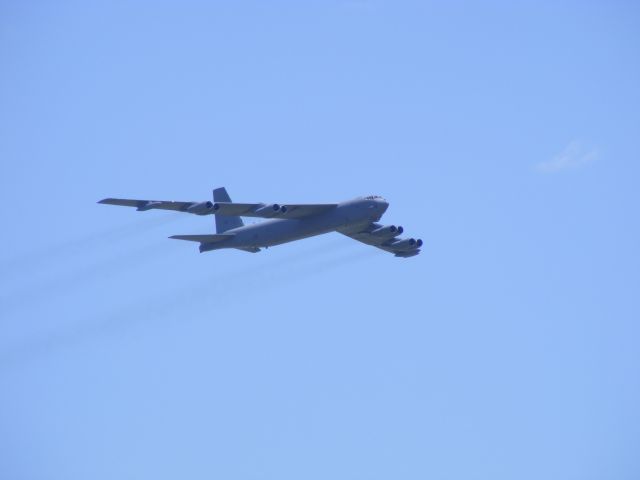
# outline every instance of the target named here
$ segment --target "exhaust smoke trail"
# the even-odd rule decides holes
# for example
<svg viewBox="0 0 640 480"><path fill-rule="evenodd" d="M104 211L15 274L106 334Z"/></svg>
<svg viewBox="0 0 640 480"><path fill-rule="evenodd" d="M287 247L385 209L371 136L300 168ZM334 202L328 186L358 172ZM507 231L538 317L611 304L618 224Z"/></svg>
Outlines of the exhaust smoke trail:
<svg viewBox="0 0 640 480"><path fill-rule="evenodd" d="M377 256L378 252L367 250L356 253L351 252L331 258L325 257L343 249L327 249L326 245L300 252L284 263L279 259L238 271L222 273L212 277L204 277L185 286L180 290L172 290L171 295L164 293L127 306L96 321L79 325L75 328L52 332L17 345L0 355L0 368L21 363L42 355L75 345L99 336L112 335L125 330L135 324L152 321L156 322L173 314L185 305L201 304L211 298L207 294L216 289L216 309L226 309L237 302L240 292L245 302L247 290L257 297L275 289L305 280L339 267L349 266ZM346 242L339 242L346 246Z"/></svg>
<svg viewBox="0 0 640 480"><path fill-rule="evenodd" d="M0 314L5 317L17 308L24 306L29 306L36 302L40 303L54 296L70 291L79 286L99 280L116 273L124 273L129 270L156 258L159 253L172 251L165 242L160 242L131 250L119 255L79 267L60 275L55 275L28 283L17 290L0 296Z"/></svg>
<svg viewBox="0 0 640 480"><path fill-rule="evenodd" d="M171 213L152 218L140 219L133 222L76 237L51 245L47 245L35 252L24 252L0 262L0 276L9 278L24 275L36 269L56 262L70 255L76 255L89 249L104 245L109 245L117 241L133 237L144 233L152 229L175 222L185 217Z"/></svg>

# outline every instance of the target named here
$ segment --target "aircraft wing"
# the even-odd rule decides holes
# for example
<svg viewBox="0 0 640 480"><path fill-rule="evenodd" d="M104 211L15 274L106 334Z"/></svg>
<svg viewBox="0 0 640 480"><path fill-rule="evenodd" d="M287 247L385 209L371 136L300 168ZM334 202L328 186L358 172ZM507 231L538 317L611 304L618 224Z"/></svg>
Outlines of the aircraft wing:
<svg viewBox="0 0 640 480"><path fill-rule="evenodd" d="M283 207L287 210L282 214L283 218L300 218L317 215L321 214L336 208L338 204L288 204Z"/></svg>
<svg viewBox="0 0 640 480"><path fill-rule="evenodd" d="M398 237L403 231L402 227L386 226L372 222L349 227L345 229L338 229L339 232L362 243L376 247L388 252L392 253L397 257L411 257L419 254L422 244L422 240L410 238L404 239Z"/></svg>
<svg viewBox="0 0 640 480"><path fill-rule="evenodd" d="M283 205L279 204L249 203L216 202L214 205L214 213L218 215L225 215L264 218L274 218L297 219L321 214L335 208L338 204L289 204Z"/></svg>
<svg viewBox="0 0 640 480"><path fill-rule="evenodd" d="M257 203L214 202L185 202L129 199L105 198L97 203L122 206L134 207L139 211L144 211L154 209L170 210L191 213L199 215L217 215L265 218L275 218L297 219L320 214L335 208L338 204L286 204L288 205Z"/></svg>
<svg viewBox="0 0 640 480"><path fill-rule="evenodd" d="M187 211L188 208L199 203L197 202L161 201L151 200L121 199L115 198L105 198L97 203L104 204L134 207L138 210L142 211L152 209L158 209L178 211Z"/></svg>

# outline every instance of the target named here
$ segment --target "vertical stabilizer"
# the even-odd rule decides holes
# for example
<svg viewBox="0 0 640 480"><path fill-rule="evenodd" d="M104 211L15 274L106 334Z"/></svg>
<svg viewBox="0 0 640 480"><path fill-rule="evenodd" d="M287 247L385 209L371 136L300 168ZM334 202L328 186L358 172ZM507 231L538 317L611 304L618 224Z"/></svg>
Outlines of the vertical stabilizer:
<svg viewBox="0 0 640 480"><path fill-rule="evenodd" d="M216 233L220 234L226 231L243 226L244 224L240 216L233 216L215 215ZM213 198L214 202L232 202L225 188L221 187L213 190Z"/></svg>

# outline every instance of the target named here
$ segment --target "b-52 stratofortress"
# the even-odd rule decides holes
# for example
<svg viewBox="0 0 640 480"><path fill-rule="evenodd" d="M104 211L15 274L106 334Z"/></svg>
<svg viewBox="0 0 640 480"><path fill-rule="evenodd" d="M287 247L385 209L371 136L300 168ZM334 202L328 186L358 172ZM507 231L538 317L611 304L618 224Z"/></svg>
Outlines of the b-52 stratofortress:
<svg viewBox="0 0 640 480"><path fill-rule="evenodd" d="M188 235L175 235L168 238L198 242L200 252L229 248L255 253L265 248L335 231L403 258L419 255L423 241L417 238L399 239L404 227L377 223L388 208L388 203L384 198L375 195L360 197L340 203L326 204L292 204L238 203L232 202L225 188L218 188L213 191L213 201L191 202L143 200L106 198L97 203L133 207L140 211L156 209L184 212L202 216L215 214L216 234ZM255 217L269 220L245 226L241 217Z"/></svg>

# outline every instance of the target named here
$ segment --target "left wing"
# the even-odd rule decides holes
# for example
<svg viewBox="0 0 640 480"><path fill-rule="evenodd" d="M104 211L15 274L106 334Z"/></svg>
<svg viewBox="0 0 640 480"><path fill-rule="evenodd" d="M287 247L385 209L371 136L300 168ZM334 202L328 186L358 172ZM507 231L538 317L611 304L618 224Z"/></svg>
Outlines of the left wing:
<svg viewBox="0 0 640 480"><path fill-rule="evenodd" d="M385 226L374 222L361 224L338 230L341 233L363 243L373 246L394 254L397 257L411 257L419 254L423 243L421 239L407 238L409 239L401 239L397 237L403 233L403 227L391 225Z"/></svg>
<svg viewBox="0 0 640 480"><path fill-rule="evenodd" d="M209 204L211 209L214 203L210 202L192 202L170 201L144 200L132 199L106 198L97 203L104 204L134 207L139 211L144 211L152 209L158 209L196 213L195 211L189 211L195 207L200 207L204 212Z"/></svg>
<svg viewBox="0 0 640 480"><path fill-rule="evenodd" d="M105 198L97 203L113 205L134 207L139 211L144 211L154 209L170 210L190 213L198 215L217 215L265 218L278 218L297 219L321 214L335 208L338 204L291 204L283 205L279 204L219 202L186 202L109 198Z"/></svg>
<svg viewBox="0 0 640 480"><path fill-rule="evenodd" d="M284 205L275 203L269 204L259 203L255 204L224 202L217 202L213 205L214 213L218 215L226 215L263 218L276 218L297 219L320 214L336 208L337 204L288 204Z"/></svg>

